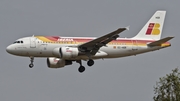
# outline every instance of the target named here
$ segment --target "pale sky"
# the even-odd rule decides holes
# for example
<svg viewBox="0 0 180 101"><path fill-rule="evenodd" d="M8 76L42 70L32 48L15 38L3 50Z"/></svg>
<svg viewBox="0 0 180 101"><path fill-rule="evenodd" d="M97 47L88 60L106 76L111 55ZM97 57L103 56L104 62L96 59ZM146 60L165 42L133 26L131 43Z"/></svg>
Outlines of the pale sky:
<svg viewBox="0 0 180 101"><path fill-rule="evenodd" d="M179 33L180 31L180 11L179 0L0 0L0 40L1 46L0 51L0 59L1 63L0 74L0 101L152 101L154 94L153 88L158 80L158 78L164 76L173 69L180 66L179 62L180 58L180 47L179 49L180 37ZM74 37L72 36L98 37L113 31L121 27L130 26L130 30L120 34L120 37L134 37L149 19L157 10L166 10L167 14L163 31L162 38L169 36L174 36L175 38L171 40L172 46L164 49L139 55L122 58L100 60L96 60L94 66L88 67L84 61L83 65L87 67L85 73L79 73L78 70L79 64L75 63L73 65L58 69L51 69L46 66L46 58L35 58L34 68L30 69L28 66L31 60L27 57L20 57L11 55L6 52L5 48L16 40L16 39L28 36L37 35L48 35L67 36Z"/></svg>

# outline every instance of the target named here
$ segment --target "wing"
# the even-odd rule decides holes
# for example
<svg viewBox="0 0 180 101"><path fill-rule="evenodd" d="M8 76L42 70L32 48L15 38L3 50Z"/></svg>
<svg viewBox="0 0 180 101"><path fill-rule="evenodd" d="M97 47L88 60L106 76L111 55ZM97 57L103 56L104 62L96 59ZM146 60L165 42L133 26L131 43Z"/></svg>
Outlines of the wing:
<svg viewBox="0 0 180 101"><path fill-rule="evenodd" d="M128 30L130 28L126 27L128 28L121 28L117 29L117 30L105 35L95 39L83 44L79 45L78 47L80 51L86 53L84 54L95 55L96 54L100 47L105 46L107 46L105 45L113 40L115 40L120 36L118 34L124 31L124 30Z"/></svg>

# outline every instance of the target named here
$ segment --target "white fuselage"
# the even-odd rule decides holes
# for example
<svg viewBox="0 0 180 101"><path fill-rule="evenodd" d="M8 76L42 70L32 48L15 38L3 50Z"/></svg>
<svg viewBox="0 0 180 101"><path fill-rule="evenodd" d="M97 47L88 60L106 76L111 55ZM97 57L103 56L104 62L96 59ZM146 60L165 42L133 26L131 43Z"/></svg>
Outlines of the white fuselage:
<svg viewBox="0 0 180 101"><path fill-rule="evenodd" d="M14 55L29 57L55 57L59 58L58 54L56 54L53 52L56 48L63 47L67 47L65 46L72 47L77 47L78 45L84 43L72 42L65 40L58 40L55 42L42 41L35 37L26 37L24 38L18 39L15 43L8 46L6 50L10 53ZM97 53L93 56L92 57L93 59L108 58L115 58L129 56L147 52L157 50L166 47L170 46L170 44L169 44L162 46L148 47L147 44L153 41L151 40L148 41L142 40L126 39L118 38L117 41L111 42L105 46L101 47ZM86 60L89 58L85 55L81 55L79 56L70 58L69 60L76 60L83 59L81 60ZM62 39L73 39L70 37L62 37ZM89 38L91 40L96 38ZM83 39L83 37L82 37L78 39ZM75 37L74 39L76 39Z"/></svg>

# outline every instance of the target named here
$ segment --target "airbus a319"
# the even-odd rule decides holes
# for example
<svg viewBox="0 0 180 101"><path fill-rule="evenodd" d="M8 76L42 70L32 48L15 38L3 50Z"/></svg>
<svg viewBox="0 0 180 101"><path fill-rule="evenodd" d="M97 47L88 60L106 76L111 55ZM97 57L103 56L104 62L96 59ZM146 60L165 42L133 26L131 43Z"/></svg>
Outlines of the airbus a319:
<svg viewBox="0 0 180 101"><path fill-rule="evenodd" d="M94 64L94 60L96 59L117 58L135 55L143 53L157 50L171 46L171 45L168 41L174 37L168 37L161 39L161 36L164 22L166 13L166 11L156 11L155 13L140 31L135 37L131 38L119 38L119 34L124 31L129 29L128 27L122 28L120 28L110 33L100 37L94 38L96 37L72 37L50 36L34 36L21 38L17 40L12 44L7 47L6 50L9 53L14 55L28 57L30 58L30 62L29 66L31 69L34 65L33 62L35 57L42 57L47 58L47 66L50 68L61 68L68 65L72 65L74 61L80 64L78 71L82 73L83 72L85 71L85 67L82 64L82 60L83 60L87 61L87 65L89 66L93 66Z"/></svg>

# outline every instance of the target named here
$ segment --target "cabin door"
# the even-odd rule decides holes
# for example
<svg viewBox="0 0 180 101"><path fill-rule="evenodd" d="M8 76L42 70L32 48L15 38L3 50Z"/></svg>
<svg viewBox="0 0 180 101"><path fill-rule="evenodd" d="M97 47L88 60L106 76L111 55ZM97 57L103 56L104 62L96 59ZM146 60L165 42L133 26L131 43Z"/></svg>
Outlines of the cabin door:
<svg viewBox="0 0 180 101"><path fill-rule="evenodd" d="M35 37L31 37L30 40L30 48L36 48L36 38Z"/></svg>

